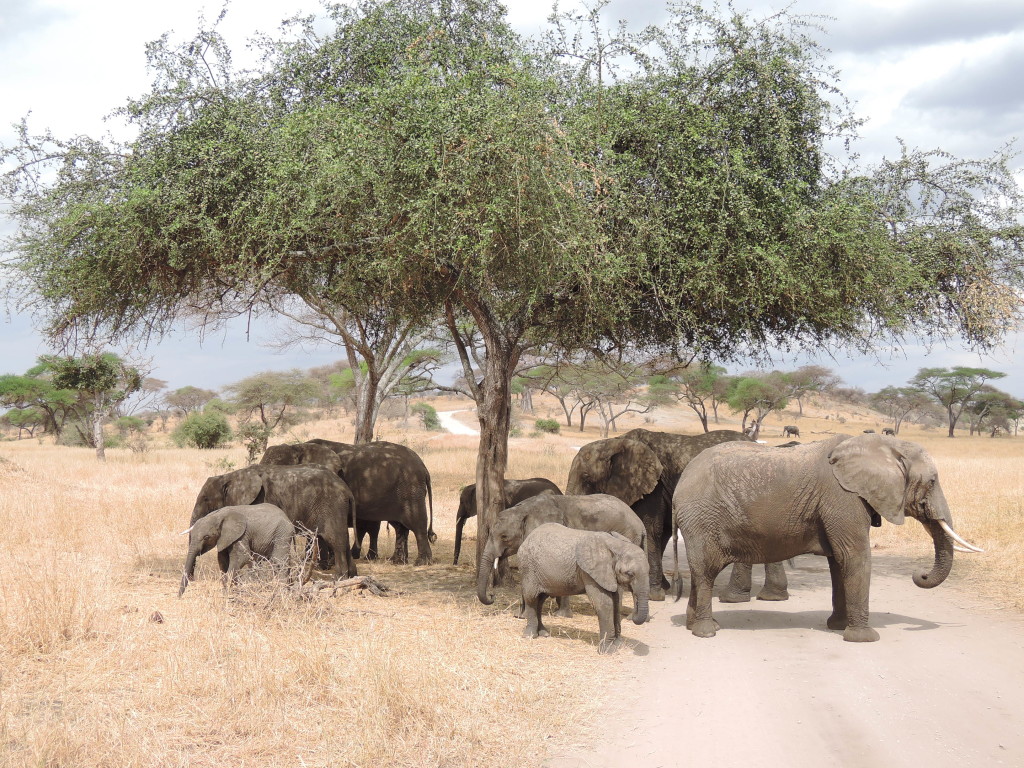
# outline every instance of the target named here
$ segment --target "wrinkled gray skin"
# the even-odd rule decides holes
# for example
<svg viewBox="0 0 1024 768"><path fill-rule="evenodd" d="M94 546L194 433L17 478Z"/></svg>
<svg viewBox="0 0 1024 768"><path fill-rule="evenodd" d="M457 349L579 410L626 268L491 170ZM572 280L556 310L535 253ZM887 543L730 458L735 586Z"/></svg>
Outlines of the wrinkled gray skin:
<svg viewBox="0 0 1024 768"><path fill-rule="evenodd" d="M336 551L344 552L345 557L335 559L334 570L336 577L358 575L349 550L348 528L355 513L354 499L346 483L334 473L320 465L288 466L256 465L225 474L208 478L198 494L189 525L219 509L229 506L269 503L280 507L299 533L312 532L321 536Z"/></svg>
<svg viewBox="0 0 1024 768"><path fill-rule="evenodd" d="M405 446L384 441L353 445L321 439L315 439L307 442L325 446L333 450L341 460L340 475L352 490L356 501L358 524L354 553L358 557L363 533L371 535L367 558L372 559L377 556L377 541L381 521L389 522L395 529L395 550L390 561L400 564L408 563L408 537L411 530L415 536L418 550L417 565L433 563L430 543L437 539L432 529L432 492L430 474L422 460L413 450Z"/></svg>
<svg viewBox="0 0 1024 768"><path fill-rule="evenodd" d="M917 518L932 537L935 555L932 570L914 575L914 583L927 589L943 583L953 563L953 543L939 525L940 519L952 527L952 519L931 458L916 444L880 435L843 436L781 450L753 444L727 444L707 450L689 464L677 487L674 499L674 522L682 532L692 575L686 625L698 637L712 637L719 627L710 612L714 579L729 562L763 563L780 561L806 553L828 557L833 590L833 611L827 622L828 629L844 630L844 641L871 642L880 637L869 625L870 527L881 525L881 517L901 525L905 515Z"/></svg>
<svg viewBox="0 0 1024 768"><path fill-rule="evenodd" d="M630 506L643 522L647 531L647 549L650 578L650 600L664 600L668 583L663 574L662 557L671 536L672 526L672 495L680 476L692 458L707 448L728 441L749 441L748 437L731 430L718 430L695 436L689 436L635 429L619 437L595 441L582 447L572 463L565 494L574 495L607 493L615 496Z"/></svg>
<svg viewBox="0 0 1024 768"><path fill-rule="evenodd" d="M550 634L542 623L543 604L547 597L586 594L593 605L599 621L599 653L611 652L619 643L621 636L621 595L626 589L632 592L634 601L633 622L641 626L649 617L648 601L649 579L647 558L643 549L616 533L582 531L550 523L539 526L528 535L519 550L519 560L522 577L522 595L527 623L523 636L533 638Z"/></svg>
<svg viewBox="0 0 1024 768"><path fill-rule="evenodd" d="M288 568L294 529L292 522L279 507L266 503L252 505L229 506L215 511L199 519L189 530L189 544L179 592L179 598L194 577L196 558L216 547L225 588L234 580L239 570L253 563L254 556L269 561L280 578L284 578Z"/></svg>
<svg viewBox="0 0 1024 768"><path fill-rule="evenodd" d="M268 447L260 461L260 465L290 466L312 464L323 466L341 477L343 466L340 456L328 446L313 442L292 444L281 444ZM367 560L377 559L377 542L380 525L380 521L368 521L360 519L357 508L357 520L353 535L354 543L351 549L351 558L358 559L360 552L360 543L364 534L370 534L371 546L367 553ZM319 568L326 570L330 568L334 560L332 548L319 536Z"/></svg>
<svg viewBox="0 0 1024 768"><path fill-rule="evenodd" d="M783 437L799 437L800 435L799 427L792 425L788 425L783 427Z"/></svg>
<svg viewBox="0 0 1024 768"><path fill-rule="evenodd" d="M506 504L511 507L528 498L541 495L562 495L561 491L556 484L546 478L537 477L528 479L505 479L504 484L504 493ZM477 515L476 492L476 484L474 483L463 488L460 494L460 501L456 518L455 546L453 564L457 565L459 559L464 525L467 519Z"/></svg>
<svg viewBox="0 0 1024 768"><path fill-rule="evenodd" d="M487 593L495 560L507 558L517 553L522 543L532 530L546 523L554 523L581 530L616 532L643 549L646 541L646 531L643 524L636 515L623 501L606 494L596 494L587 496L547 495L532 497L502 511L491 525L481 559L478 564L477 585L478 598L484 605L491 605L494 599ZM572 613L568 600L560 600L557 615L571 617Z"/></svg>

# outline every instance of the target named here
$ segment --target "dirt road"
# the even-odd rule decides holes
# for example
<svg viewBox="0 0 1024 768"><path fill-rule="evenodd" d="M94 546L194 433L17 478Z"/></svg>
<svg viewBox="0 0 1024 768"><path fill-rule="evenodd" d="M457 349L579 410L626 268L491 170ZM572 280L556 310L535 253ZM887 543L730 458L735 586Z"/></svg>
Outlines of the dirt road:
<svg viewBox="0 0 1024 768"><path fill-rule="evenodd" d="M878 643L844 643L840 633L824 629L831 603L827 565L823 559L804 555L789 572L791 600L779 603L713 604L722 629L713 639L698 639L685 629L685 601L652 603L653 620L640 628L624 620L623 633L628 642L609 665L624 695L595 732L604 735L596 742L549 753L546 768L667 768L691 766L895 768L999 766L1024 766L1024 621L1019 615L980 608L967 589L952 580L934 590L921 590L911 583L912 570L928 564L875 553L871 599L871 624L882 634ZM755 590L763 571L755 566Z"/></svg>

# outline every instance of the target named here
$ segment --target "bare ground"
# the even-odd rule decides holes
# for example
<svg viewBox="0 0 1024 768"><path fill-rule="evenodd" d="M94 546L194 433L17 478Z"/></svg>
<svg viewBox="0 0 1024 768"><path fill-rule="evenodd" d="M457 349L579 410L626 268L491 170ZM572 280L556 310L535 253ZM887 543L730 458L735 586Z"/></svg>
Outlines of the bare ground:
<svg viewBox="0 0 1024 768"><path fill-rule="evenodd" d="M723 629L712 639L699 639L685 629L685 600L652 604L653 621L639 628L625 620L622 631L628 643L608 664L618 692L591 740L548 752L547 768L649 768L699 765L873 768L877 767L1024 766L1024 619L1014 611L1001 612L977 602L968 587L953 577L933 591L915 588L909 575L928 563L875 552L870 622L881 634L880 642L861 644L843 642L841 634L824 628L831 602L826 560L804 555L789 572L791 599L786 602L714 603L714 612ZM755 593L761 570L755 566Z"/></svg>

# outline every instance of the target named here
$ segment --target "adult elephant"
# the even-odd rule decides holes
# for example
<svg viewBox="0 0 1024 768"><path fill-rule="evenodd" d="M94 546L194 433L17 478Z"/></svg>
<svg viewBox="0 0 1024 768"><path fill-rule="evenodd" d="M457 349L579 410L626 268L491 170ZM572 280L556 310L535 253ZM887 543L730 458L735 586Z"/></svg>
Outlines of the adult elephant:
<svg viewBox="0 0 1024 768"><path fill-rule="evenodd" d="M299 533L311 532L322 537L335 552L343 552L344 556L335 558L334 569L336 577L357 575L357 570L349 550L348 527L355 514L354 496L344 481L330 470L318 465L292 466L255 465L208 478L198 494L191 517L190 526L211 513L224 507L267 503L280 507Z"/></svg>
<svg viewBox="0 0 1024 768"><path fill-rule="evenodd" d="M799 437L800 435L799 427L794 425L787 425L783 427L782 437Z"/></svg>
<svg viewBox="0 0 1024 768"><path fill-rule="evenodd" d="M416 539L418 553L416 565L432 564L431 542L437 540L432 528L432 491L430 474L421 458L407 446L384 441L355 445L320 439L314 439L307 442L328 447L335 452L341 461L340 475L350 487L355 497L359 524L354 547L355 556L359 554L363 535L369 533L368 560L376 556L380 522L389 522L395 529L395 550L390 561L400 564L408 563L408 537L411 530Z"/></svg>
<svg viewBox="0 0 1024 768"><path fill-rule="evenodd" d="M683 535L691 572L690 596L687 611L687 626L698 637L712 637L719 627L711 615L711 591L716 576L730 562L759 563L778 562L804 553L827 556L832 581L833 611L827 622L828 629L844 630L844 641L874 642L880 635L868 625L871 552L869 530L885 519L900 525L907 514L919 520L933 539L935 556L931 570L914 575L914 583L926 589L940 585L952 570L954 540L970 547L952 530L952 517L939 483L935 464L919 445L880 435L845 436L780 450L752 444L729 444L711 448L691 461L676 488L673 503L674 522Z"/></svg>
<svg viewBox="0 0 1024 768"><path fill-rule="evenodd" d="M569 495L605 493L615 496L630 506L646 526L651 600L664 600L668 583L665 579L662 566L662 557L671 534L671 515L672 495L680 476L692 458L707 448L727 441L750 441L742 433L730 430L718 430L695 436L650 431L641 428L632 430L619 437L595 441L582 447L571 465L566 490Z"/></svg>
<svg viewBox="0 0 1024 768"><path fill-rule="evenodd" d="M537 477L526 479L505 479L504 484L504 493L506 504L511 507L528 498L541 495L562 495L561 491L556 484L547 478ZM477 514L476 497L476 483L464 487L460 493L460 501L457 513L453 564L457 566L459 559L464 525L467 519Z"/></svg>

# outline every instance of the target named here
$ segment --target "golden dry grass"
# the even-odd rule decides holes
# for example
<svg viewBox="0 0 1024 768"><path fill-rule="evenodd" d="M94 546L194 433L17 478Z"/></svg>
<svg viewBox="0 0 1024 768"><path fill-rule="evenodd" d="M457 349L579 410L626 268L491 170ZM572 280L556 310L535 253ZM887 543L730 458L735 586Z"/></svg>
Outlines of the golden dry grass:
<svg viewBox="0 0 1024 768"><path fill-rule="evenodd" d="M628 648L611 658L596 655L596 620L586 600L576 599L577 619L551 619L551 640L522 640L522 623L508 610L518 598L513 589L500 591L493 607L476 601L472 565L474 523L468 523L463 565L450 566L458 490L473 479L477 440L385 424L382 436L407 443L422 455L433 476L437 565L420 567L360 563L360 573L371 574L398 594L383 599L354 593L305 600L282 594L269 585L243 585L224 598L212 554L201 558L197 580L180 600L175 596L186 543L177 533L185 528L197 490L206 477L245 463L242 448L211 452L156 448L140 455L111 449L103 466L85 449L59 448L34 440L0 443L0 579L0 764L7 766L225 766L418 766L539 765L548 746L577 739L606 694L603 680L624 670L632 656ZM919 442L934 456L960 532L989 552L979 556L958 556L951 582L969 581L974 593L994 604L1024 609L1021 520L1024 515L1024 439L948 438L912 430L903 436ZM510 477L548 476L563 487L575 446L599 437L593 424L586 431L512 441ZM916 523L873 531L876 545L888 551L927 558L930 544ZM351 427L338 420L299 428L290 438L351 436ZM818 439L838 425L812 409L799 422L805 440ZM698 431L684 411L671 411L649 426ZM838 430L853 433L875 425L870 415L860 421L852 415ZM793 414L783 414L767 426L772 443ZM636 416L622 420L620 430L645 424ZM394 547L390 534L381 545L385 555Z"/></svg>

